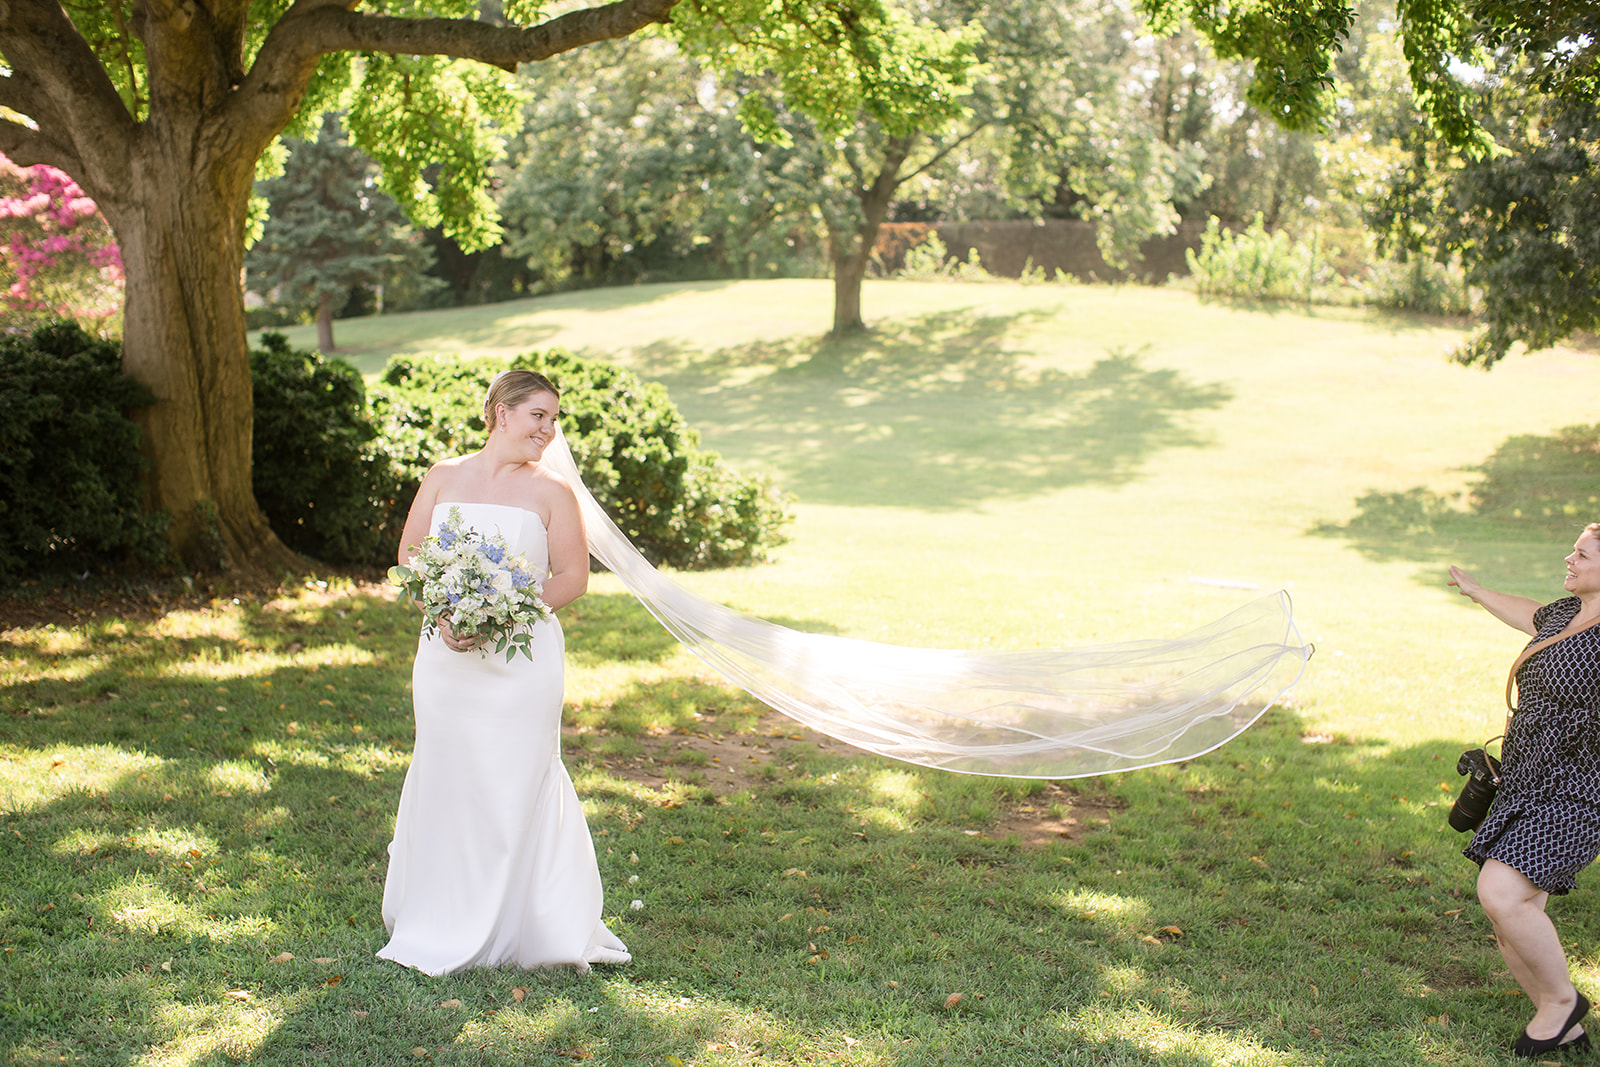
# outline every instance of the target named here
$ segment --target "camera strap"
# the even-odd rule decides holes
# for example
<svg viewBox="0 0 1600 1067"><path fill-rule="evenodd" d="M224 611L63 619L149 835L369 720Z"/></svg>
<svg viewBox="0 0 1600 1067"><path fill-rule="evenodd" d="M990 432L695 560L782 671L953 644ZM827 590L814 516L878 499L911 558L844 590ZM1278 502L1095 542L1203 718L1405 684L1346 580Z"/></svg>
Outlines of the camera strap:
<svg viewBox="0 0 1600 1067"><path fill-rule="evenodd" d="M1510 715L1514 715L1517 710L1512 698L1518 672L1523 664L1536 653L1554 644L1583 632L1600 624L1600 616L1576 629L1560 633L1527 646L1514 661L1508 674L1505 690L1505 699L1508 710L1507 726L1509 731Z"/></svg>

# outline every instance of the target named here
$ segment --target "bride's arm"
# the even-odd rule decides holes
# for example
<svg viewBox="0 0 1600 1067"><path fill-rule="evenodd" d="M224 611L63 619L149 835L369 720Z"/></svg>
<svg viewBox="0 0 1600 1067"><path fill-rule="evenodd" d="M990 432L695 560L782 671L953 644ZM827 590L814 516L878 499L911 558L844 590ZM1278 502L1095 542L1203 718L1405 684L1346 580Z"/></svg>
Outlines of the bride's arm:
<svg viewBox="0 0 1600 1067"><path fill-rule="evenodd" d="M417 549L428 536L432 513L439 494L439 484L442 479L439 465L434 465L425 475L413 500L400 539L397 554L398 563L403 566L409 564Z"/></svg>
<svg viewBox="0 0 1600 1067"><path fill-rule="evenodd" d="M547 529L551 574L543 581L542 598L553 610L558 610L576 600L587 591L589 576L589 555L586 531L575 494L565 480L559 480L551 494L550 517Z"/></svg>

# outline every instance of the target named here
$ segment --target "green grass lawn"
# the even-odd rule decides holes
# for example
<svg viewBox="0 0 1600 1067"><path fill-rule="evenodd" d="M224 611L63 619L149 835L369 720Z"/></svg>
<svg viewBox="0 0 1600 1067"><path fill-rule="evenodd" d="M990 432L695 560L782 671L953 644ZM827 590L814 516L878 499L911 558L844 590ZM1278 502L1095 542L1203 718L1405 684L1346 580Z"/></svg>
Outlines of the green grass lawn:
<svg viewBox="0 0 1600 1067"><path fill-rule="evenodd" d="M1460 493L1506 442L1596 420L1600 360L1570 349L1511 359L1489 375L1445 362L1459 331L1427 321L1340 310L1237 310L1173 290L879 282L866 288L872 337L828 345L828 283L800 281L644 287L338 324L338 337L368 374L398 351L516 352L553 343L607 355L664 384L707 442L736 464L768 471L797 498L793 540L763 567L680 576L700 593L808 629L925 646L1020 648L1178 634L1276 588L1287 588L1317 653L1291 700L1220 751L1180 766L1056 784L962 777L862 757L775 722L677 648L607 574L569 611L568 758L596 835L610 920L637 962L584 977L506 971L428 979L375 960L387 837L410 749L409 672L414 623L382 590L316 581L263 600L3 631L0 694L0 1042L7 1063L886 1064L1495 1064L1531 1010L1502 969L1444 814L1458 787L1454 758L1488 733L1517 636L1443 586L1443 564L1458 560L1498 587L1553 599L1576 526L1600 512L1536 521L1475 514ZM1600 917L1589 885L1552 905L1581 986L1600 989ZM1031 820L1072 827L1038 845L1010 829Z"/></svg>

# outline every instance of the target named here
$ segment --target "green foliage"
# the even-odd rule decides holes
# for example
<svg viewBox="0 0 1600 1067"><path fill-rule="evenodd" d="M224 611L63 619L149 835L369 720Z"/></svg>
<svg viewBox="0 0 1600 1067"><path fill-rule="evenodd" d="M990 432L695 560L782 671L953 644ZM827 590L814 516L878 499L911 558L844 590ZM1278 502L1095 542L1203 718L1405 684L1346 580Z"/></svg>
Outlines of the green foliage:
<svg viewBox="0 0 1600 1067"><path fill-rule="evenodd" d="M562 391L562 427L586 485L616 524L652 562L690 569L724 567L757 562L785 539L781 528L790 520L785 506L766 479L737 474L700 446L698 434L686 424L661 385L644 381L615 365L555 349L520 356L511 363L547 375ZM493 359L453 358L411 359L392 359L372 397L374 409L409 500L429 466L441 459L479 448L484 430L481 407L483 394L504 364Z"/></svg>
<svg viewBox="0 0 1600 1067"><path fill-rule="evenodd" d="M1600 330L1600 231L1595 224L1595 204L1600 201L1600 101L1554 100L1542 106L1514 107L1502 137L1509 150L1465 165L1454 177L1444 228L1444 247L1463 254L1469 283L1482 290L1485 327L1455 354L1460 362L1492 366L1519 341L1531 349L1549 347L1576 332Z"/></svg>
<svg viewBox="0 0 1600 1067"><path fill-rule="evenodd" d="M267 333L251 355L254 408L252 484L256 499L279 538L293 550L323 562L375 565L389 561L395 551L410 495L401 496L400 485L367 408L362 377L351 365L308 350L293 350L281 334Z"/></svg>
<svg viewBox="0 0 1600 1067"><path fill-rule="evenodd" d="M282 175L260 184L270 210L261 239L248 252L246 262L252 288L263 293L281 289L277 303L337 309L344 306L352 288L382 286L423 292L443 284L422 274L432 262L432 253L406 223L396 202L375 186L376 166L346 141L336 116L328 113L315 140L295 141Z"/></svg>
<svg viewBox="0 0 1600 1067"><path fill-rule="evenodd" d="M494 68L441 56L410 56L368 53L364 56L360 89L355 93L347 122L357 146L381 163L383 187L421 227L439 226L467 252L496 244L502 232L487 188L491 166L517 116L521 98L512 75ZM477 4L462 5L464 18L477 15Z"/></svg>
<svg viewBox="0 0 1600 1067"><path fill-rule="evenodd" d="M1363 303L1371 306L1436 315L1465 316L1474 312L1471 293L1459 262L1441 263L1424 255L1413 255L1402 261L1391 258L1378 259L1368 265L1355 287Z"/></svg>
<svg viewBox="0 0 1600 1067"><path fill-rule="evenodd" d="M890 137L940 130L964 114L981 28L973 24L950 32L872 0L836 4L793 0L783 5L782 17L775 17L768 0L724 0L714 6L683 2L673 9L672 31L692 54L705 56L715 70L727 77L751 76L763 79L745 95L740 114L756 138L778 144L792 143L792 132L777 119L780 110L807 115L825 141L843 134L869 118Z"/></svg>
<svg viewBox="0 0 1600 1067"><path fill-rule="evenodd" d="M907 250L898 276L906 280L929 280L949 276L952 264L947 247L935 231L930 230L923 240Z"/></svg>
<svg viewBox="0 0 1600 1067"><path fill-rule="evenodd" d="M969 248L966 260L951 256L948 249L935 231L930 230L924 239L907 251L902 267L896 276L906 280L926 280L945 279L973 282L994 281L996 277L987 271L976 248ZM1030 272L1026 280L1030 283L1044 281L1043 270L1032 270L1030 261Z"/></svg>
<svg viewBox="0 0 1600 1067"><path fill-rule="evenodd" d="M1309 249L1295 242L1284 230L1268 231L1259 213L1246 230L1236 233L1224 232L1215 216L1210 220L1199 251L1189 251L1187 257L1199 294L1237 299L1304 300L1309 298L1312 266Z"/></svg>
<svg viewBox="0 0 1600 1067"><path fill-rule="evenodd" d="M126 412L153 402L148 391L120 372L120 345L88 336L79 326L64 323L43 326L30 335L0 334L0 529L0 581L10 586L25 578L102 570L134 560L148 564L166 559L166 516L143 513L138 478L145 462L139 456L140 431Z"/></svg>
<svg viewBox="0 0 1600 1067"><path fill-rule="evenodd" d="M527 68L522 75L528 94L524 128L509 148L505 176L496 196L506 229L505 254L526 264L538 290L633 282L805 274L815 269L809 204L794 151L756 144L740 124L738 95L716 81L665 37L650 36L598 45Z"/></svg>
<svg viewBox="0 0 1600 1067"><path fill-rule="evenodd" d="M1340 51L1356 18L1353 6L1341 0L1323 0L1317 3L1287 3L1218 5L1200 0L1144 0L1143 6L1156 30L1170 33L1186 15L1222 58L1256 59L1255 77L1247 91L1247 101L1289 129L1313 129L1323 118L1333 95L1333 57Z"/></svg>

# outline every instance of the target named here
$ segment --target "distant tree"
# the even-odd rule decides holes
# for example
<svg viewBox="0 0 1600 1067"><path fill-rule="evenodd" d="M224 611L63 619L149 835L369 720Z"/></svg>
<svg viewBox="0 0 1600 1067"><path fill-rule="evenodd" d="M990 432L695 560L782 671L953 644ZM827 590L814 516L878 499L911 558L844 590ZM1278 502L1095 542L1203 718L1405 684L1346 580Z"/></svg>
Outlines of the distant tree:
<svg viewBox="0 0 1600 1067"><path fill-rule="evenodd" d="M1420 121L1394 131L1395 152L1373 167L1369 213L1376 230L1401 254L1459 257L1468 284L1478 293L1480 329L1453 354L1460 363L1491 367L1519 343L1532 350L1554 345L1576 332L1600 330L1600 230L1595 225L1595 204L1600 202L1600 9L1593 5L1525 0L1466 0L1456 12L1464 18L1454 45L1469 75L1463 82L1471 120L1482 138L1454 144Z"/></svg>
<svg viewBox="0 0 1600 1067"><path fill-rule="evenodd" d="M91 198L65 173L47 165L20 168L0 154L0 307L5 308L8 325L20 330L30 329L53 319L71 319L105 336L117 332L120 325L122 261L110 229Z"/></svg>
<svg viewBox="0 0 1600 1067"><path fill-rule="evenodd" d="M394 200L378 186L378 166L348 142L335 113L325 114L316 139L292 141L282 175L258 184L270 211L261 237L245 256L248 282L259 291L275 291L274 300L283 303L308 303L314 306L319 350L334 352L333 316L357 286L378 289L404 279L414 287L441 287L443 282L422 276L434 260L432 252L412 228Z"/></svg>
<svg viewBox="0 0 1600 1067"><path fill-rule="evenodd" d="M718 72L742 91L740 113L746 127L758 141L784 148L794 147L804 158L795 174L801 179L802 196L822 222L834 281L833 336L863 329L861 289L876 237L898 190L911 179L937 165L974 132L967 105L976 68L975 46L983 31L975 23L944 27L924 13L886 6L882 21L857 45L874 58L863 77L844 85L802 65L772 76L748 53L718 51L726 28L692 8L680 10L675 19L681 39L692 48L721 59Z"/></svg>
<svg viewBox="0 0 1600 1067"><path fill-rule="evenodd" d="M810 205L794 172L794 151L755 143L739 119L739 96L664 35L647 34L588 48L527 69L520 75L528 94L522 130L510 141L496 196L505 231L503 253L525 267L539 289L692 278L773 276L804 268L807 241L794 239L810 228Z"/></svg>
<svg viewBox="0 0 1600 1067"><path fill-rule="evenodd" d="M1600 232L1595 205L1600 204L1600 8L1592 3L1553 3L1548 0L1477 0L1468 4L1483 45L1495 59L1485 93L1498 121L1493 129L1500 151L1469 157L1453 177L1446 207L1445 248L1464 256L1468 282L1482 291L1484 326L1455 354L1461 362L1491 367L1519 341L1531 349L1549 347L1580 331L1600 331Z"/></svg>

